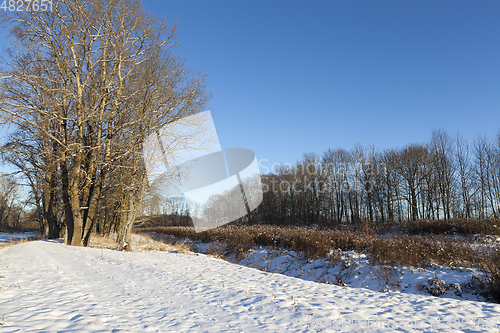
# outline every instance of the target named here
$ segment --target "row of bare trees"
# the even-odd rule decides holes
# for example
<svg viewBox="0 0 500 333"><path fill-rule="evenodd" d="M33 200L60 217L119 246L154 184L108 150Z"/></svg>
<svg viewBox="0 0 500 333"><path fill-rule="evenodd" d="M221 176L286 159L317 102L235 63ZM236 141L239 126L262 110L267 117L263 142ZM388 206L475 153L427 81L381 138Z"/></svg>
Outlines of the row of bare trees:
<svg viewBox="0 0 500 333"><path fill-rule="evenodd" d="M20 200L20 185L18 181L14 176L6 174L0 174L0 230L3 230L7 226L18 227L25 208L23 204Z"/></svg>
<svg viewBox="0 0 500 333"><path fill-rule="evenodd" d="M204 87L205 78L204 74L187 70L183 60L173 54L176 28L162 19L146 13L139 0L60 0L52 11L3 13L2 22L10 26L12 44L3 60L0 70L0 120L11 125L12 133L1 147L2 159L16 167L30 186L33 203L38 207L49 237L64 235L67 244L87 246L92 229L107 233L113 228L118 232L119 244L123 249L129 244L132 225L141 209L147 188L146 172L142 156L143 143L146 137L165 125L202 110L209 97Z"/></svg>
<svg viewBox="0 0 500 333"><path fill-rule="evenodd" d="M401 221L423 219L444 219L459 218L468 219L500 218L500 135L492 141L479 136L470 146L460 135L452 137L442 130L433 131L429 144L412 144L402 148L380 152L373 148L357 146L350 151L339 149L326 151L322 157L312 154L305 154L301 161L293 165L282 165L271 174L263 176L264 190L264 201L250 219L268 223L297 224L332 224L344 222L355 223L362 221Z"/></svg>

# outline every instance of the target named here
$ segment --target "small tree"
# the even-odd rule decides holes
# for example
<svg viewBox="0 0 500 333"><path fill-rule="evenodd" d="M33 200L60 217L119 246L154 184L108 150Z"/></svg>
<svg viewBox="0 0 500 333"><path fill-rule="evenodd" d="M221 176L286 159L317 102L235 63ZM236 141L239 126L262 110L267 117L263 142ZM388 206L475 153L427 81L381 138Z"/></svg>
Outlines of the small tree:
<svg viewBox="0 0 500 333"><path fill-rule="evenodd" d="M8 223L11 218L16 214L18 209L16 205L16 201L18 198L18 193L19 185L17 181L13 176L9 175L0 175L0 230L4 228Z"/></svg>

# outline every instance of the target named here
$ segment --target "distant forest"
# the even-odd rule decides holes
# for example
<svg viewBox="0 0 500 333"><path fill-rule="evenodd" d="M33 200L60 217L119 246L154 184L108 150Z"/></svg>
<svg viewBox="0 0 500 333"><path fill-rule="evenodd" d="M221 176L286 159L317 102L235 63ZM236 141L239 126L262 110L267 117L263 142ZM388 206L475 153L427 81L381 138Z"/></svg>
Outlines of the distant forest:
<svg viewBox="0 0 500 333"><path fill-rule="evenodd" d="M249 224L306 225L333 226L343 223L380 222L398 222L423 219L435 220L454 219L497 219L500 215L500 133L493 139L479 137L470 144L459 135L452 136L443 130L433 131L429 142L424 144L413 144L400 148L380 151L373 147L355 146L352 150L338 149L329 149L321 156L314 153L304 154L301 160L292 165L284 164L261 177L264 193L264 199L260 206L249 215L235 222ZM153 221L157 225L191 225L186 208L180 201L167 215Z"/></svg>

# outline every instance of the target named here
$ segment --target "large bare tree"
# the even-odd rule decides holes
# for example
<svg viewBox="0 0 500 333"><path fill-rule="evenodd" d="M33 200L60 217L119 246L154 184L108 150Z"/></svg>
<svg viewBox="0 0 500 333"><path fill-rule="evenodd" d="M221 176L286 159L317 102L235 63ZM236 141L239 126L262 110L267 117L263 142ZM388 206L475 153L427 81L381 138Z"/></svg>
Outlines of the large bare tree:
<svg viewBox="0 0 500 333"><path fill-rule="evenodd" d="M0 71L0 116L3 120L23 130L22 141L37 147L45 163L40 163L38 172L42 183L43 197L49 200L52 193L57 193L62 205L66 230L66 243L74 245L87 245L89 235L96 221L99 204L106 183L110 188L109 180L121 182L116 189L123 192L118 197L120 247L125 248L129 244L131 227L140 208L146 184L144 164L141 157L142 144L147 136L163 126L203 109L209 97L204 86L205 78L204 74L187 70L182 59L173 55L176 28L164 20L146 13L138 0L60 0L52 11L5 13L1 19L10 26L13 43Z"/></svg>

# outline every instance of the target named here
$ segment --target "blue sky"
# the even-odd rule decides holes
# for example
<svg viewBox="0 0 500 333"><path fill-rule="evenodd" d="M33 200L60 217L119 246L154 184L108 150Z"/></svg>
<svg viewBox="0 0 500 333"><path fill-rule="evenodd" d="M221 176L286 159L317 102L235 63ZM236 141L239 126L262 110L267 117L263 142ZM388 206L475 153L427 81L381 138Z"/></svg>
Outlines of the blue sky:
<svg viewBox="0 0 500 333"><path fill-rule="evenodd" d="M480 134L493 137L500 128L500 1L304 1L278 0L266 1L151 1L143 1L146 9L177 23L179 29L177 54L186 57L188 67L203 70L209 74L207 85L215 97L207 104L213 115L222 146L248 148L255 151L259 159L269 159L268 165L277 162L296 162L305 151L321 154L328 148L351 148L358 142L364 145L374 145L380 149L399 147L416 142L427 142L433 129L443 128L453 135L460 131L470 142Z"/></svg>
<svg viewBox="0 0 500 333"><path fill-rule="evenodd" d="M382 150L418 142L427 142L433 129L443 128L453 135L459 130L470 142L480 134L493 138L500 128L500 1L346 1L239 0L223 1L213 0L161 1L145 0L144 5L148 11L167 16L170 21L177 23L179 29L177 54L186 58L188 68L204 70L208 75L207 87L215 95L209 103L222 146L248 148L256 152L258 159L268 159L267 165L277 162L295 162L306 152L315 152L320 155L328 148L351 148L358 142L364 145L373 145Z"/></svg>

